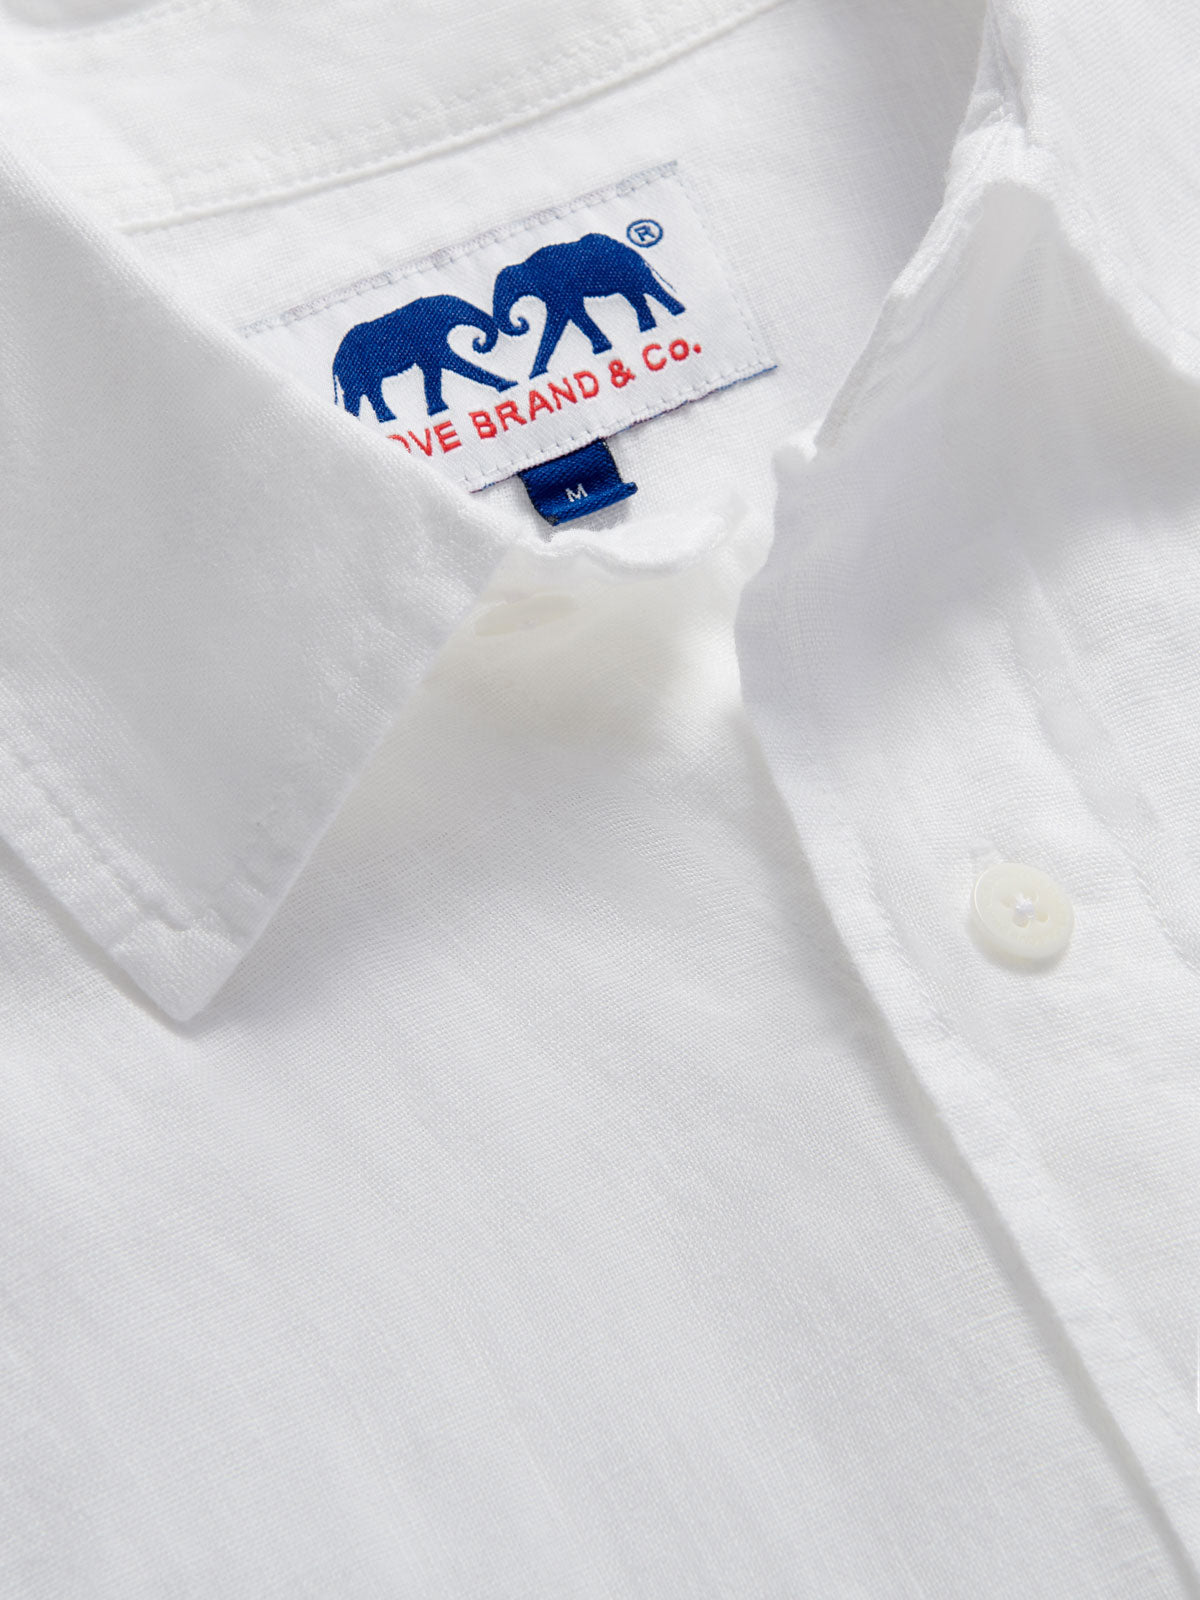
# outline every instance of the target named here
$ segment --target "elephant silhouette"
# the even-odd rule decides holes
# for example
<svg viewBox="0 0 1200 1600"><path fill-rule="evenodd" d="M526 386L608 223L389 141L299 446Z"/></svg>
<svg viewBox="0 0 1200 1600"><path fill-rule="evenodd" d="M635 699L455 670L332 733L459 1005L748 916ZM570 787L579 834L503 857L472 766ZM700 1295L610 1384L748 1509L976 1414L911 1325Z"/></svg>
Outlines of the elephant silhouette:
<svg viewBox="0 0 1200 1600"><path fill-rule="evenodd" d="M515 386L513 381L486 370L458 355L448 344L448 335L455 327L468 326L482 330L472 341L472 349L484 354L496 345L498 329L491 314L456 296L420 297L381 317L355 325L344 336L333 359L334 401L340 396L345 409L358 416L364 396L370 402L380 423L395 420L382 396L382 381L417 366L422 372L427 413L432 416L448 409L442 390L442 372L449 371L503 391Z"/></svg>
<svg viewBox="0 0 1200 1600"><path fill-rule="evenodd" d="M584 299L622 295L635 311L640 332L651 331L657 325L648 301L651 297L674 316L687 309L664 286L639 252L605 234L591 233L573 242L548 245L535 251L525 261L502 268L495 280L492 312L500 332L516 337L529 331L528 320L512 315L514 304L527 295L543 300L546 308L546 322L530 377L543 375L568 323L573 323L590 339L593 353L599 355L613 346L587 312Z"/></svg>

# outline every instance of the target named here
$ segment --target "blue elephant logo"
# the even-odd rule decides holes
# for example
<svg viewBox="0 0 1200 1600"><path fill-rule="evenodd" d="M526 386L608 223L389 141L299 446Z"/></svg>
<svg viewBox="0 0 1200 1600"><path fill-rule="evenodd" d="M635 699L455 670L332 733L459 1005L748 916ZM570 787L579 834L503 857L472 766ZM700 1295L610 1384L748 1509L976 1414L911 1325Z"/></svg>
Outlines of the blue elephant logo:
<svg viewBox="0 0 1200 1600"><path fill-rule="evenodd" d="M442 373L447 370L502 391L514 387L513 381L493 373L459 356L449 345L448 336L455 327L466 326L480 329L471 347L482 354L494 348L498 329L491 314L454 295L417 298L391 313L352 327L341 341L333 363L335 402L340 394L345 409L358 416L363 398L369 399L379 422L394 421L394 415L382 397L382 381L417 366L422 372L427 412L430 417L448 409L441 387Z"/></svg>
<svg viewBox="0 0 1200 1600"><path fill-rule="evenodd" d="M621 295L634 310L640 332L652 331L657 325L648 300L654 299L675 317L687 308L665 288L645 259L631 247L603 234L591 233L574 242L548 245L534 252L525 261L503 268L495 280L492 312L500 331L512 337L527 333L530 326L524 317L513 318L513 306L527 295L543 300L547 319L530 377L543 375L568 324L574 323L590 341L594 355L611 350L612 344L587 312L585 299Z"/></svg>
<svg viewBox="0 0 1200 1600"><path fill-rule="evenodd" d="M448 371L505 392L515 383L458 355L447 342L450 332L461 325L479 329L471 348L482 354L494 349L499 334L518 339L530 331L526 317L513 315L514 306L526 296L542 300L547 317L529 378L543 376L568 325L573 324L589 339L594 355L609 351L613 345L585 308L588 299L622 296L634 310L641 333L657 327L651 299L675 317L686 310L635 249L607 235L591 232L578 240L541 247L521 262L504 267L495 279L491 312L455 296L424 296L376 319L352 326L340 343L333 364L334 393L347 410L358 416L363 398L369 400L380 423L395 420L382 396L382 382L418 366L422 372L427 413L430 417L449 409L442 393L442 374Z"/></svg>

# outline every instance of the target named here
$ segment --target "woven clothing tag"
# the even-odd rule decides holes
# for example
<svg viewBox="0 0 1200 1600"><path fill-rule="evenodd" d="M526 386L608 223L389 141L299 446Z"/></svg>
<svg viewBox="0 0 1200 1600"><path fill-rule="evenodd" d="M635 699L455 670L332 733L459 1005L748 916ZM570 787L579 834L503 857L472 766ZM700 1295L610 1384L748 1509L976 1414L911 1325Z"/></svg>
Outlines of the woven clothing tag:
<svg viewBox="0 0 1200 1600"><path fill-rule="evenodd" d="M542 464L523 470L520 475L534 507L545 520L553 525L577 519L616 504L637 492L637 484L623 481L607 444L603 441L594 441L581 448Z"/></svg>
<svg viewBox="0 0 1200 1600"><path fill-rule="evenodd" d="M474 491L773 367L756 330L728 283L672 162L410 264L362 280L242 329L265 354L408 451Z"/></svg>

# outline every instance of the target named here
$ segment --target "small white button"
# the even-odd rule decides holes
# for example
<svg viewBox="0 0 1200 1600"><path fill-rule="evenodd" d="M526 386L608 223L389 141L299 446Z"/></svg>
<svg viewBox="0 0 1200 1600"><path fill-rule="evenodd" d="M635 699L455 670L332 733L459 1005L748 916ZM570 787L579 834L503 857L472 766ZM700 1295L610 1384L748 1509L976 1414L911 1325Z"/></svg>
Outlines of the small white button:
<svg viewBox="0 0 1200 1600"><path fill-rule="evenodd" d="M578 608L578 604L570 595L543 591L512 599L491 607L477 618L473 628L477 635L492 636L524 631L563 618Z"/></svg>
<svg viewBox="0 0 1200 1600"><path fill-rule="evenodd" d="M1037 960L1051 959L1064 949L1070 938L1074 922L1072 904L1061 888L1043 872L1023 864L1007 862L990 867L976 880L972 902L976 921L993 945L1007 955Z"/></svg>

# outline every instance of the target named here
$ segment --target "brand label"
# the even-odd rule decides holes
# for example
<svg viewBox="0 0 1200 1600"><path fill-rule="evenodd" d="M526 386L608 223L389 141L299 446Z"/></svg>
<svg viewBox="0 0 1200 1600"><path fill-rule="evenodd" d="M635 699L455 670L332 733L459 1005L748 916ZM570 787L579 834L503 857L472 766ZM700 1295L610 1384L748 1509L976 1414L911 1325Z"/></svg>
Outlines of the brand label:
<svg viewBox="0 0 1200 1600"><path fill-rule="evenodd" d="M672 162L418 261L352 284L242 329L271 358L410 453L476 490L773 367L759 335L728 284Z"/></svg>

